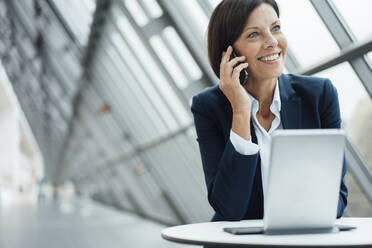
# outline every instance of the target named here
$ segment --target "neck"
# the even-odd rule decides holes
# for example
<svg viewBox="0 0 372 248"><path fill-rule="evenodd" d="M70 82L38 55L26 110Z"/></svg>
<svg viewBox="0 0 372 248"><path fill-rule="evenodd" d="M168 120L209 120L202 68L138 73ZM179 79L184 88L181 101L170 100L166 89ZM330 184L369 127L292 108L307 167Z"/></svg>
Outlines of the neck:
<svg viewBox="0 0 372 248"><path fill-rule="evenodd" d="M260 102L263 102L267 100L272 101L275 88L277 80L277 78L261 79L257 79L249 78L247 84L245 85L245 89L256 99Z"/></svg>
<svg viewBox="0 0 372 248"><path fill-rule="evenodd" d="M259 107L260 105L259 112L260 112L264 115L266 115L270 113L270 106L272 102L274 94L275 86L276 86L277 78L259 79L250 77L248 80L247 85L246 83L245 88L259 103Z"/></svg>

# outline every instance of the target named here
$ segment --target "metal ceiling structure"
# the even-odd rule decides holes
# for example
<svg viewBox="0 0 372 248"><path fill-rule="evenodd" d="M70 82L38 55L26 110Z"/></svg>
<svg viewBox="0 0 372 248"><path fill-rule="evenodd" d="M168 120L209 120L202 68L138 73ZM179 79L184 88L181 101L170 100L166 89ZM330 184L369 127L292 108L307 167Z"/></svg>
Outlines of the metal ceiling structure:
<svg viewBox="0 0 372 248"><path fill-rule="evenodd" d="M0 56L44 157L46 178L57 186L68 180L73 182L78 192L99 201L162 223L177 224L205 221L209 220L213 212L207 202L206 191L193 122L189 107L191 97L204 88L218 83L208 63L203 36L185 12L185 1L153 0L0 0ZM302 68L293 52L289 50L286 65L287 71L313 74L344 62L349 62L369 95L372 96L372 69L366 54L372 50L372 40L362 44L356 41L332 1L321 0L310 1L340 48L340 54L311 68ZM371 171L352 143L348 142L346 157L349 168L368 201L372 204L372 180ZM213 8L210 0L194 0L207 19Z"/></svg>

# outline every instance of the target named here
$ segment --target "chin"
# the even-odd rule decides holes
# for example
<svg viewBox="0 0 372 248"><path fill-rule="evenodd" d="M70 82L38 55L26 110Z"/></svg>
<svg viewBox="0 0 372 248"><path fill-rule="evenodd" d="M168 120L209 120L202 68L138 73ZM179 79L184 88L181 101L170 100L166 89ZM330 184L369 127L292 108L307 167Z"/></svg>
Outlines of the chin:
<svg viewBox="0 0 372 248"><path fill-rule="evenodd" d="M260 74L260 78L268 79L271 78L278 78L283 72L283 70L278 70L278 71L266 73L262 73Z"/></svg>
<svg viewBox="0 0 372 248"><path fill-rule="evenodd" d="M284 69L282 66L281 68L279 68L276 70L272 71L269 73L268 74L272 77L278 77L283 73Z"/></svg>

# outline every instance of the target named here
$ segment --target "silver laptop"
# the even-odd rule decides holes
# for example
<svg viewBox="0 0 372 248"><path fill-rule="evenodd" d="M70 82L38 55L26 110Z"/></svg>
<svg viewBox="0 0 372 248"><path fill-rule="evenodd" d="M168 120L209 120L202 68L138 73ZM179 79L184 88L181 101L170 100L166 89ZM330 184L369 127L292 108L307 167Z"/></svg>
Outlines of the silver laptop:
<svg viewBox="0 0 372 248"><path fill-rule="evenodd" d="M337 209L342 172L344 152L345 140L343 131L339 129L309 129L307 130L278 130L273 133L272 137L270 163L267 191L265 195L264 224L264 232L268 234L300 232L327 232L335 230L334 225L337 213Z"/></svg>

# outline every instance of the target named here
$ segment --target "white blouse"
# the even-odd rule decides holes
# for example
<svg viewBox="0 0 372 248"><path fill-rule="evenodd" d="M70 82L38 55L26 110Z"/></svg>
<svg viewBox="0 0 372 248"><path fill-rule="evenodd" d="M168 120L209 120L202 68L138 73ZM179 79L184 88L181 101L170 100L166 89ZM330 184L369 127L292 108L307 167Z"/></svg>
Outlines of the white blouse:
<svg viewBox="0 0 372 248"><path fill-rule="evenodd" d="M278 129L282 129L281 119L280 118L281 102L280 98L279 85L277 80L276 86L274 92L273 100L270 106L271 111L275 116L275 117L268 132L261 126L257 119L256 115L259 109L259 102L252 96L247 92L251 100L251 116L257 140L258 145L252 142L252 139L248 140L248 141L244 139L231 130L230 135L230 140L234 147L237 152L244 155L252 155L258 152L260 153L261 163L261 168L262 180L263 192L265 196L268 181L268 177L270 156L271 135L274 131Z"/></svg>

